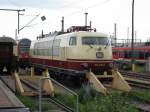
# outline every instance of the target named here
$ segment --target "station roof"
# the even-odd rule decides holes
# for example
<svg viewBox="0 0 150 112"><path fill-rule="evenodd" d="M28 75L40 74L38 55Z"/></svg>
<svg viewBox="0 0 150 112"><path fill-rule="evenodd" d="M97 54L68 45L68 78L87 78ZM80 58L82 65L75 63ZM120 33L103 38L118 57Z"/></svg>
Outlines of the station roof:
<svg viewBox="0 0 150 112"><path fill-rule="evenodd" d="M16 44L16 42L13 38L9 37L8 37L2 36L4 37L0 37L0 42L7 42L11 43Z"/></svg>

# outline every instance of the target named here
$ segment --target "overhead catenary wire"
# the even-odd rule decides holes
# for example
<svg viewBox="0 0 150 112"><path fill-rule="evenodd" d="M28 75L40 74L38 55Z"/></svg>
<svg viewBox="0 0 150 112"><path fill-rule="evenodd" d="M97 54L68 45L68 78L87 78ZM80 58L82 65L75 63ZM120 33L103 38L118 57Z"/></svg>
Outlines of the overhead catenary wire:
<svg viewBox="0 0 150 112"><path fill-rule="evenodd" d="M19 28L20 31L26 27L28 27L30 24L31 23L38 17L39 17L40 14L37 15L32 19L25 25L20 29Z"/></svg>
<svg viewBox="0 0 150 112"><path fill-rule="evenodd" d="M102 5L110 1L111 0L99 0L101 1L98 0L98 2L93 3L95 2L91 3L94 5L90 5L86 7L85 5L81 7L83 8L79 9L78 9L75 11L67 14L67 13L64 15L63 16L68 18L69 17L70 17L75 14L78 13L83 12L81 11L85 11L89 9L94 8L98 6ZM58 9L61 8L67 9L68 8L71 6L76 6L74 7L81 5L86 4L86 0L83 0L79 2L79 0L75 1L74 1L66 4L59 7L58 8ZM33 27L41 24L37 23L33 24L30 23L34 20L32 20L29 22L24 26L19 30L21 30L25 28L26 27ZM15 2L11 0L6 0L9 1L12 5L17 6L19 6L17 2L16 4ZM32 15L23 15L26 16L34 16ZM42 24L43 26L43 23Z"/></svg>
<svg viewBox="0 0 150 112"><path fill-rule="evenodd" d="M67 17L77 13L88 10L89 9L94 8L98 6L102 5L111 1L112 0L104 0L106 1L95 3L97 4L92 5L82 9L72 12L64 16Z"/></svg>
<svg viewBox="0 0 150 112"><path fill-rule="evenodd" d="M77 13L79 13L86 10L96 7L100 5L102 5L112 0L105 0L103 1L99 1L93 5L83 8L78 10L65 15L63 16L67 17ZM60 7L61 9L64 8L68 8L68 7L77 5L83 3L85 4L85 0L80 1L80 0L72 2L66 4L59 7L58 6L58 10ZM6 0L8 1L13 5L19 7L21 6L19 5L15 2L11 0ZM29 15L24 15L27 16Z"/></svg>
<svg viewBox="0 0 150 112"><path fill-rule="evenodd" d="M87 7L80 10L75 11L69 14L65 15L64 16L68 18L69 17L74 14L79 13L86 10L97 7L98 6L102 5L111 1L112 0L107 0L103 1L96 3L93 5ZM36 24L30 24L29 26L29 24L25 27L33 27L41 24L37 23L34 23ZM47 23L48 22L44 23L47 24ZM44 24L43 22L42 25ZM75 3L74 1L73 3ZM71 3L70 2L70 4L71 4ZM69 5L69 4L68 3L68 5Z"/></svg>

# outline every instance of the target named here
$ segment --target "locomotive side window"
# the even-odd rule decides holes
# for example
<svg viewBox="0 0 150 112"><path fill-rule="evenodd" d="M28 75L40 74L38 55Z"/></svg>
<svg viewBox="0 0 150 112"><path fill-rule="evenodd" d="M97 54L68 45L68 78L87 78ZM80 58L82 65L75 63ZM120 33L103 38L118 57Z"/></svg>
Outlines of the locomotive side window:
<svg viewBox="0 0 150 112"><path fill-rule="evenodd" d="M58 39L54 40L54 41L52 49L52 55L55 56L59 56L60 49L59 45L60 47L60 44L61 40L59 39Z"/></svg>
<svg viewBox="0 0 150 112"><path fill-rule="evenodd" d="M76 45L77 44L76 37L70 37L69 44L70 45Z"/></svg>
<svg viewBox="0 0 150 112"><path fill-rule="evenodd" d="M35 43L34 48L33 54L36 55L38 55L38 46L37 48L38 43Z"/></svg>
<svg viewBox="0 0 150 112"><path fill-rule="evenodd" d="M51 56L52 54L52 48L53 40L49 40L51 41L48 41L48 56Z"/></svg>
<svg viewBox="0 0 150 112"><path fill-rule="evenodd" d="M110 45L108 43L109 41L107 37L93 37L89 36L91 37L82 37L82 44L85 45Z"/></svg>

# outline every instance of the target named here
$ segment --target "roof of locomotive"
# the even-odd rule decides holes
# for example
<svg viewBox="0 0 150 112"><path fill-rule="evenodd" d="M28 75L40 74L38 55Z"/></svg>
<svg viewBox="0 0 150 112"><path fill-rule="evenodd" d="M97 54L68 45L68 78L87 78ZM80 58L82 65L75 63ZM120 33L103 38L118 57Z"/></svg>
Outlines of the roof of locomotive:
<svg viewBox="0 0 150 112"><path fill-rule="evenodd" d="M38 42L39 41L43 41L51 39L53 39L55 36L56 38L61 37L66 37L75 36L79 37L90 36L103 37L108 37L108 35L104 33L96 32L89 32L83 31L79 31L77 32L73 32L65 33L58 35L57 34L55 35L56 34L46 36L46 37L38 39L40 40L35 40Z"/></svg>
<svg viewBox="0 0 150 112"><path fill-rule="evenodd" d="M8 37L2 36L4 37L0 37L0 42L7 43L11 43L16 44L16 42L13 38L9 37Z"/></svg>
<svg viewBox="0 0 150 112"><path fill-rule="evenodd" d="M108 37L108 35L104 33L96 32L90 32L81 31L77 32L73 32L73 34L80 37L89 36L93 36L104 37Z"/></svg>

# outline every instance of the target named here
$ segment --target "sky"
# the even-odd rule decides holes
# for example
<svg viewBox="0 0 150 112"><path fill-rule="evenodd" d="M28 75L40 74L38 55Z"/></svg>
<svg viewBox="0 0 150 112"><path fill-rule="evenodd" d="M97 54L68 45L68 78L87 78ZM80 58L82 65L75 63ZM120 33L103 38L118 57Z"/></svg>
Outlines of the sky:
<svg viewBox="0 0 150 112"><path fill-rule="evenodd" d="M36 36L40 35L42 30L45 34L46 33L52 32L57 30L61 30L61 20L63 15L64 17L65 29L66 29L71 26L80 25L85 25L85 14L83 13L87 12L88 14L87 21L88 19L88 24L89 26L89 21L92 21L92 27L96 28L98 32L103 32L108 34L109 35L113 35L114 33L114 25L116 22L117 26L117 38L120 39L127 39L127 38L131 39L132 11L132 0L0 0L0 9L19 9L20 10L25 9L25 11L20 12L20 28L24 28L19 32L18 39L24 38L28 38L32 40L36 40ZM135 23L134 27L136 34L136 40L141 39L139 40L145 41L149 39L150 37L150 25L149 23L150 19L150 15L149 13L150 9L149 4L150 6L150 0L135 0L135 10L134 23ZM7 11L2 11L0 10L0 36L4 36L2 35L9 36L15 39L15 32L18 26L17 19L17 12ZM41 16L45 16L46 17L46 21L41 21ZM128 35L128 28L129 30L129 38ZM31 24L26 24L29 23Z"/></svg>

